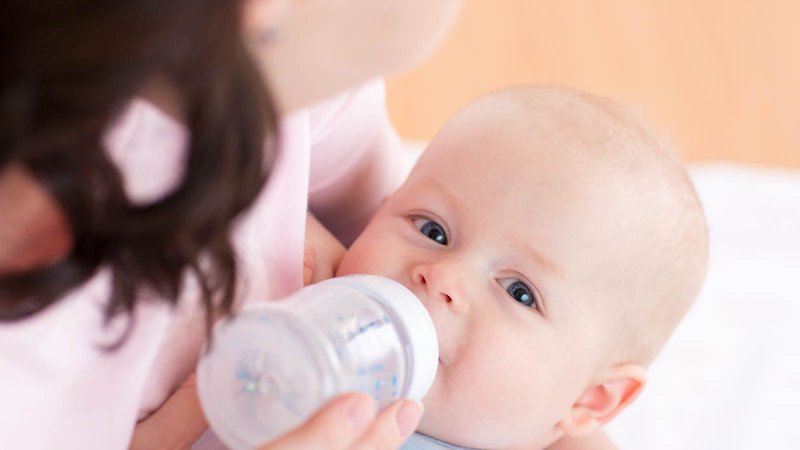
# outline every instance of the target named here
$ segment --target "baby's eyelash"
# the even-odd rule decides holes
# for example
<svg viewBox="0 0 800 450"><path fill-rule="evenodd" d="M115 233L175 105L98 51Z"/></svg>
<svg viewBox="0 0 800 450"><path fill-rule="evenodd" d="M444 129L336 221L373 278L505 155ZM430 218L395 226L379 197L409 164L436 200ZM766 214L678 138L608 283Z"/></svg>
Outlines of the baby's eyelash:
<svg viewBox="0 0 800 450"><path fill-rule="evenodd" d="M540 301L537 297L535 290L529 286L526 282L514 277L505 278L499 279L498 282L506 291L511 298L524 306L540 310Z"/></svg>
<svg viewBox="0 0 800 450"><path fill-rule="evenodd" d="M415 216L411 218L412 222L419 232L431 240L441 245L446 246L448 242L447 232L442 225L435 221L426 217L420 216Z"/></svg>

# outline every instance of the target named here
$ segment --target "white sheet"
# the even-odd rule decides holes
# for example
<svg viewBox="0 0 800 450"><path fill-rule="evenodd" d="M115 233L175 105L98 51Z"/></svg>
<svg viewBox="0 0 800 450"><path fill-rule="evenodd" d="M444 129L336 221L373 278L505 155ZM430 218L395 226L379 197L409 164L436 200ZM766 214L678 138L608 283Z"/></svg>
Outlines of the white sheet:
<svg viewBox="0 0 800 450"><path fill-rule="evenodd" d="M609 433L622 449L672 450L713 449L800 449L800 172L782 171L724 164L695 166L691 171L707 212L711 237L709 274L700 297L651 369L649 384L640 398L608 426Z"/></svg>

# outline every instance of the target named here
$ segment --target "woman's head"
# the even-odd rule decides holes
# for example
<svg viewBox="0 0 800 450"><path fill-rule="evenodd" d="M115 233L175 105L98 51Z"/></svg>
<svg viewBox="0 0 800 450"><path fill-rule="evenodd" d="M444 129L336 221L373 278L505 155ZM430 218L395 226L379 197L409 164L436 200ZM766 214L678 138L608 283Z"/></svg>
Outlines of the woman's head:
<svg viewBox="0 0 800 450"><path fill-rule="evenodd" d="M418 62L429 54L441 41L449 24L454 20L462 0L245 0L243 11L243 31L246 42L262 70L268 75L280 110L290 111L322 99L371 78L395 72Z"/></svg>
<svg viewBox="0 0 800 450"><path fill-rule="evenodd" d="M43 309L105 265L113 271L114 289L109 314L132 310L138 289L150 287L175 300L185 269L196 272L204 283L207 305L216 300L227 310L232 302L235 273L234 257L227 237L232 219L252 202L267 176L262 161L272 161L272 145L264 146L264 141L274 144L276 115L305 106L365 80L403 68L422 58L439 42L461 0L169 0L42 0L35 2L10 1L0 19L0 172L10 164L21 166L49 191L69 223L72 247L58 263L24 272L0 275L0 320L19 320ZM125 195L117 168L108 159L100 141L104 132L128 101L156 78L173 91L190 134L183 182L163 198L146 205L132 204Z"/></svg>

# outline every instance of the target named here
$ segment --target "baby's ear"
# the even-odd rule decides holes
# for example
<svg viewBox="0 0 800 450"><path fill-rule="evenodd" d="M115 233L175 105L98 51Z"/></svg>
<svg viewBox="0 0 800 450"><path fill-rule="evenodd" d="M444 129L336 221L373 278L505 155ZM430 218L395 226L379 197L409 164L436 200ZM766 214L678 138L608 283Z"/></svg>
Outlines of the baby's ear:
<svg viewBox="0 0 800 450"><path fill-rule="evenodd" d="M600 373L572 406L569 412L557 425L567 436L576 436L588 434L610 420L636 398L643 388L646 381L646 370L637 364L626 363L607 368Z"/></svg>

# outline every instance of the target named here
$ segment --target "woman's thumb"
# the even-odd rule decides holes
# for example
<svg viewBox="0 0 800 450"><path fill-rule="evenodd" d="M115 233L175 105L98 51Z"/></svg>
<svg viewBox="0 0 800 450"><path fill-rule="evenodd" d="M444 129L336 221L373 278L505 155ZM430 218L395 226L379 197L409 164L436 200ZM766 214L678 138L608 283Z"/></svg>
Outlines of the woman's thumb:
<svg viewBox="0 0 800 450"><path fill-rule="evenodd" d="M376 415L377 407L375 400L371 396L361 393L349 393L337 397L329 402L303 424L276 440L260 448L260 450L283 450L296 449L319 450L335 450L346 449L356 442Z"/></svg>

